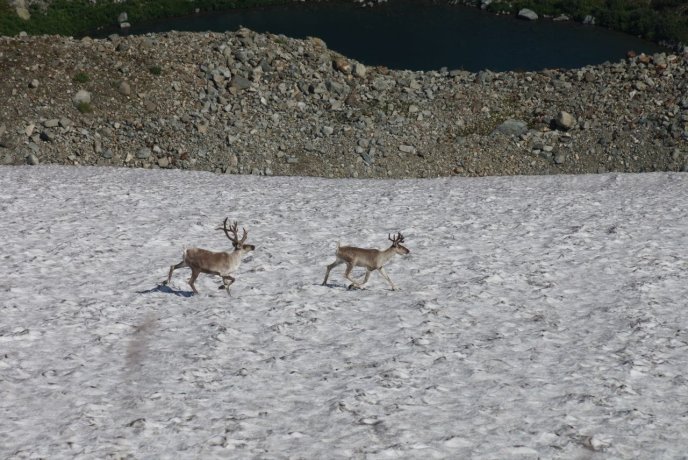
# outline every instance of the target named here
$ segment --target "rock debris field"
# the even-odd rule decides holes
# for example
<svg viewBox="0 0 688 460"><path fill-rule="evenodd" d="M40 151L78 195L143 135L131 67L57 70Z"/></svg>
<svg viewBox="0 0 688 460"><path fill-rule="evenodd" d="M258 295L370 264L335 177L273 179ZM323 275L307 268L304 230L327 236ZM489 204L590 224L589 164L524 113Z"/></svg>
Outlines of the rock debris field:
<svg viewBox="0 0 688 460"><path fill-rule="evenodd" d="M300 40L243 29L226 33L168 33L101 39L42 36L0 37L0 164L31 164L106 165L264 175L377 178L667 171L688 171L688 56L684 54L634 55L618 62L572 70L551 69L538 72L474 73L453 69L422 72L398 71L365 65L334 52L319 38Z"/></svg>

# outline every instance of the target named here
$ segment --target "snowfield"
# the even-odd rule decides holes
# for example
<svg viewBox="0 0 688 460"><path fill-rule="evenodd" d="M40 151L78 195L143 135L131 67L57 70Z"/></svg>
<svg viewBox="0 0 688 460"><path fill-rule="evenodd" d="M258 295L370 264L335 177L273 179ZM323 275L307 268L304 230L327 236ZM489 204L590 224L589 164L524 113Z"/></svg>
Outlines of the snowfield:
<svg viewBox="0 0 688 460"><path fill-rule="evenodd" d="M199 172L42 166L0 168L0 458L227 458L388 459L685 458L688 443L688 174L666 173L411 180L341 180L217 175ZM161 286L170 266L180 261L184 244L222 251L232 246L218 227L227 216L245 226L256 249L242 264L229 297L218 278L202 274L196 284L201 295L190 296L188 268L176 271L169 286ZM394 258L386 270L400 290L394 292L377 272L363 290L347 290L342 265L332 271L329 287L320 285L337 243L387 248L387 234L402 231L411 255Z"/></svg>

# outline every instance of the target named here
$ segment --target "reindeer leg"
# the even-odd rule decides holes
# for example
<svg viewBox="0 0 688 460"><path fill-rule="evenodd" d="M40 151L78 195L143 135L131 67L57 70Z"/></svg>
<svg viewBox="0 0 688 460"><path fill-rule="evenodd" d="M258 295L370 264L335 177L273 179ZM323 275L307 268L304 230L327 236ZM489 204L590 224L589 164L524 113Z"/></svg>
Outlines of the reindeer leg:
<svg viewBox="0 0 688 460"><path fill-rule="evenodd" d="M351 276L351 272L354 267L352 264L347 264L347 268L344 274L345 278L352 282L352 283L348 288L348 289L359 288L361 287L359 283L354 279Z"/></svg>
<svg viewBox="0 0 688 460"><path fill-rule="evenodd" d="M358 282L359 286L361 286L367 283L368 280L372 271L369 269L365 269L367 270L365 275L362 281Z"/></svg>
<svg viewBox="0 0 688 460"><path fill-rule="evenodd" d="M235 282L235 278L230 275L224 275L226 276L222 276L222 278L224 286L220 287L220 289L225 288L229 296L230 295L230 286Z"/></svg>
<svg viewBox="0 0 688 460"><path fill-rule="evenodd" d="M337 266L345 262L337 258L337 260L336 261L329 265L327 267L325 278L322 284L322 285L326 285L331 270Z"/></svg>
<svg viewBox="0 0 688 460"><path fill-rule="evenodd" d="M167 283L162 283L165 284L170 284L172 275L174 270L180 268L186 267L188 266L185 261L183 261L179 263L170 267L170 269L168 275Z"/></svg>
<svg viewBox="0 0 688 460"><path fill-rule="evenodd" d="M200 272L192 269L192 275L188 282L192 289L195 294L198 294L198 291L196 289L194 284Z"/></svg>
<svg viewBox="0 0 688 460"><path fill-rule="evenodd" d="M396 290L396 287L387 274L383 267L381 267L380 266L379 271L382 275L389 283L391 286L392 290Z"/></svg>

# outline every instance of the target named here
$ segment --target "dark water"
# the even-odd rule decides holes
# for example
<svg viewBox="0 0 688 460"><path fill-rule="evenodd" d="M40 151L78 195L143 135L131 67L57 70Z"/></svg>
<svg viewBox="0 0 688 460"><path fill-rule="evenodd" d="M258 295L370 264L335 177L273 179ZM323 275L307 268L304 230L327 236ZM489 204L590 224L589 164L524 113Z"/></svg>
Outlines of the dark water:
<svg viewBox="0 0 688 460"><path fill-rule="evenodd" d="M315 36L324 40L329 48L369 65L383 65L393 69L437 70L443 67L473 71L488 69L495 71L518 70L539 70L545 68L574 68L623 59L628 51L652 53L665 50L650 42L598 27L540 19L534 22L486 13L476 8L415 0L394 0L374 8L361 8L350 3L316 3L240 10L164 20L158 23L131 27L130 34L176 30L181 31L234 31L242 25L258 32L270 32L296 38Z"/></svg>

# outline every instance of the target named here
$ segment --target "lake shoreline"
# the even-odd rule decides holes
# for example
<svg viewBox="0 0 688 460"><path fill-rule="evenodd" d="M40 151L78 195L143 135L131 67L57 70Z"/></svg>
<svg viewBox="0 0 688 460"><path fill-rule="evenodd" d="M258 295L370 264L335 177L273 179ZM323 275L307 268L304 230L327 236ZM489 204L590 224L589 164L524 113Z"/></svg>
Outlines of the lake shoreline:
<svg viewBox="0 0 688 460"><path fill-rule="evenodd" d="M15 35L22 30L32 35L55 34L78 36L107 27L120 27L119 14L127 12L127 21L136 24L202 12L227 11L237 8L292 4L304 4L301 0L198 0L192 3L181 0L149 1L131 0L124 5L115 3L103 2L81 6L54 0L24 0L15 3L26 7L10 8L11 1L0 0L0 35ZM525 0L431 0L435 3L459 4L481 8L492 13L515 15L523 8L530 8L542 18L566 17L577 22L588 22L637 36L642 36L661 45L680 51L688 44L688 15L678 7L652 7L632 8L623 5L615 10L607 8L602 0L594 0L583 5L565 4L552 0L535 5ZM352 2L369 8L389 0L309 0L313 2ZM25 21L17 15L21 9L20 15L31 18ZM37 5L48 5L45 10Z"/></svg>

